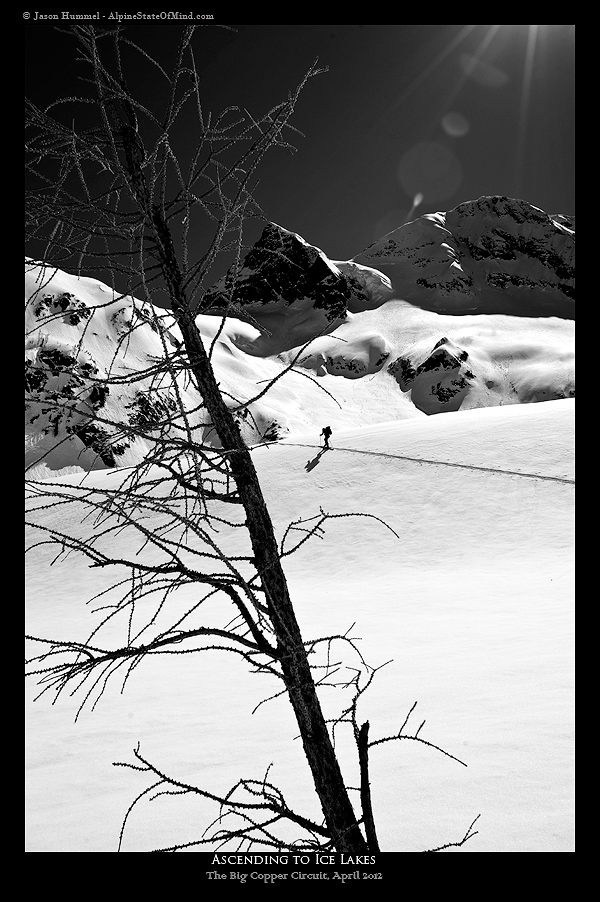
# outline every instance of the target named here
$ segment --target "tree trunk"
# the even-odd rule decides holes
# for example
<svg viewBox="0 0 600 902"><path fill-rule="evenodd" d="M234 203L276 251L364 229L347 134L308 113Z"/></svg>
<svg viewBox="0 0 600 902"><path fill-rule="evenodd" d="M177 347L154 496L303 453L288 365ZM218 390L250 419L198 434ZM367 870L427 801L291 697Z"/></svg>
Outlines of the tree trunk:
<svg viewBox="0 0 600 902"><path fill-rule="evenodd" d="M190 364L213 424L223 446L227 450L232 473L247 517L246 524L250 537L256 566L265 594L267 606L275 632L285 684L294 710L305 752L335 849L355 854L364 854L369 850L357 822L327 728L299 627L290 598L286 579L280 560L272 523L251 457L231 413L223 400L210 363L192 315L185 303L173 305L173 311L181 328Z"/></svg>

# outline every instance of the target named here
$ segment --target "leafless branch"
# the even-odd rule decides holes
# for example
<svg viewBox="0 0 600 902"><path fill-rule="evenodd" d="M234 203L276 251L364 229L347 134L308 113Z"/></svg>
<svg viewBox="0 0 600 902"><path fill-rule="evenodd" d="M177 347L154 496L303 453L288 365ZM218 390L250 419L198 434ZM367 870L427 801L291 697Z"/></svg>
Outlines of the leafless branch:
<svg viewBox="0 0 600 902"><path fill-rule="evenodd" d="M77 553L92 567L116 574L110 586L89 600L98 621L85 641L28 635L34 649L26 665L43 693L70 693L94 709L116 676L124 688L133 670L153 655L225 651L242 658L252 672L273 676L283 688L260 704L285 693L292 707L324 820L322 824L290 807L280 789L268 779L241 779L223 796L173 778L134 749L135 764L115 763L142 773L152 781L126 809L119 837L120 852L131 814L140 803L174 795L197 795L219 806L218 816L199 838L154 851L177 851L187 847L262 844L269 848L332 849L359 854L379 849L369 789L369 749L391 740L410 739L443 751L415 733L392 736L369 741L369 722L358 725L357 706L379 668L368 667L350 631L304 640L298 624L282 561L313 538L322 538L327 521L361 516L392 529L375 514L324 512L291 522L277 538L246 440L240 431L240 414L258 401L282 378L293 372L311 378L295 366L307 344L266 385L246 399L218 384L211 362L229 317L239 312L234 300L248 220L266 221L255 194L257 171L272 148L290 150L297 131L290 122L302 90L322 70L315 61L287 97L259 114L233 106L216 115L205 108L198 74L196 28L183 29L171 69L156 62L123 28L99 29L79 24L70 30L88 72L79 96L64 97L44 109L27 102L26 238L35 248L30 265L40 270L26 311L31 320L27 344L28 415L48 441L33 463L40 466L62 447L80 448L81 459L110 471L110 479L29 480L31 550L54 549L53 563ZM80 276L109 273L111 292L91 309L71 296L55 297L49 287L61 267ZM334 746L335 729L351 724L360 763L362 817L355 813ZM138 65L150 63L165 89L146 105L131 93L126 76L129 53ZM120 335L103 372L87 357L84 341L107 316ZM231 259L223 309L203 309L217 266ZM353 697L336 720L325 720L318 692L334 688ZM176 126L188 115L199 137L191 153L180 150ZM78 324L85 320L72 347L51 339L56 323ZM153 332L154 352L142 366L129 361L138 339ZM203 311L219 318L212 340L206 348L195 318ZM49 526L46 514L80 511L80 522ZM133 444L140 448L135 466L121 469L118 463ZM121 629L120 639L109 647L104 638L108 627ZM347 667L339 650L358 655L358 668ZM303 834L290 843L283 828L291 825ZM86 109L83 127L66 110ZM167 296L170 309L159 313L155 300ZM110 391L119 394L120 403L111 407ZM218 612L204 618L209 602ZM472 824L458 846L473 836ZM134 550L120 541L130 535Z"/></svg>

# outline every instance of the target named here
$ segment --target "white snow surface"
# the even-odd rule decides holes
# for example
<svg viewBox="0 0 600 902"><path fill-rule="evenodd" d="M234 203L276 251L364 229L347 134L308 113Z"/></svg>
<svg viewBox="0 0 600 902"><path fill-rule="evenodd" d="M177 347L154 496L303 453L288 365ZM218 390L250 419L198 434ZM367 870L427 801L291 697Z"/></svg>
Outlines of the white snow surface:
<svg viewBox="0 0 600 902"><path fill-rule="evenodd" d="M371 774L374 809L382 851L418 851L460 839L477 814L476 834L460 852L573 852L573 399L531 404L501 404L427 416L420 413L383 422L367 415L344 424L328 414L336 407L319 392L318 428L308 424L283 441L254 448L253 455L279 536L290 521L318 514L360 512L380 517L397 535L373 518L342 518L328 521L323 539L314 539L285 560L298 620L306 638L352 629L369 664L384 666L359 704L360 719L371 722L371 739L396 734L415 700L414 727L427 720L419 735L464 761L466 767L415 741L388 743L371 749ZM121 824L131 802L151 782L142 774L112 764L132 760L134 746L170 775L217 793L226 791L241 777L261 778L267 770L295 808L319 819L318 807L289 704L284 697L252 709L279 688L266 677L251 676L234 656L214 653L155 656L135 669L122 695L117 682L110 684L97 706L73 721L80 699L62 695L54 705L30 684L27 699L27 851L116 852ZM27 632L41 636L84 639L101 617L86 602L110 577L73 556L49 566L55 553L42 546L31 554L28 570ZM122 851L143 851L196 840L217 812L209 805L176 795L141 801L128 821ZM479 332L484 354L516 337L489 317ZM357 766L351 736L338 732L338 748L349 784L357 786ZM521 348L560 328L552 321L524 324L520 318ZM52 509L38 515L46 526L77 524L76 504L71 510ZM87 473L85 485L113 484L126 470ZM340 690L321 689L326 712L338 711L345 698ZM332 420L332 449L318 457L319 428ZM451 339L463 346L470 318L447 318L455 324ZM123 555L135 553L135 544L126 532L117 537ZM235 547L238 530L221 529L225 545ZM326 378L348 388L367 381ZM76 485L82 473L53 478ZM366 312L371 330L380 311ZM345 666L356 662L344 653Z"/></svg>
<svg viewBox="0 0 600 902"><path fill-rule="evenodd" d="M290 437L318 433L326 422L336 429L367 426L392 420L405 421L440 412L446 402L461 410L574 397L574 321L554 316L452 315L423 310L396 296L383 303L376 271L363 268L364 284L378 308L353 312L330 326L329 334L311 333L312 340L294 347L268 340L252 325L233 318L203 315L196 318L226 402L238 410L246 404L247 415L238 421L247 442L254 445L265 436ZM27 328L26 357L36 374L44 354L70 355L78 364L46 381L43 389L51 400L57 390L82 392L80 375L89 389L110 375L121 377L142 372L167 350L171 351L181 337L171 315L145 302L121 296L99 281L27 264L26 269ZM52 405L42 397L28 405L25 432L26 464L38 478L105 466L101 460L73 431L74 419L64 414L58 423L51 420ZM402 357L418 368L444 338L451 343L454 351L465 356L459 370L431 370L407 391L402 391L393 373L394 364ZM95 416L102 429L111 423L127 423L138 391L150 391L157 397L156 382L143 378L132 384L113 385ZM186 379L178 378L179 393L195 427L204 434L198 396ZM139 438L124 443L116 458L119 466L132 466L146 456L149 441ZM44 306L43 297L60 298L62 294L87 314L77 322L55 305ZM288 334L282 324L274 326L274 334ZM95 367L94 376L84 375L85 364ZM112 431L115 449L119 449L120 437ZM154 319L161 320L162 339ZM215 434L202 435L210 443ZM281 312L272 317L286 320ZM168 398L168 383L162 397Z"/></svg>

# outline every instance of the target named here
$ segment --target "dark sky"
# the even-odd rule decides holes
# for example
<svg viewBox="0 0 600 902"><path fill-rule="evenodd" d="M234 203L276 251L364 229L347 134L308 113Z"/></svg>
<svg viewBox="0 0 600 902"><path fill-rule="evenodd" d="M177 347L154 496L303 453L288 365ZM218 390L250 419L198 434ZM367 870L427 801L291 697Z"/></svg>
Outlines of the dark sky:
<svg viewBox="0 0 600 902"><path fill-rule="evenodd" d="M196 35L206 109L217 113L231 103L259 112L285 98L315 59L330 71L309 81L302 94L292 123L305 134L297 137L295 155L276 149L263 167L257 196L268 218L299 234L335 259L349 259L387 231L423 213L445 210L482 195L501 194L521 198L551 213L574 213L574 25L262 25L232 24L235 32L203 27ZM76 66L70 43L47 23L25 21L25 92L41 105L75 89ZM165 61L175 49L182 25L131 25L131 36ZM149 78L139 88L151 94L159 86ZM413 200L418 193L424 200L413 210ZM194 141L193 124L188 139Z"/></svg>

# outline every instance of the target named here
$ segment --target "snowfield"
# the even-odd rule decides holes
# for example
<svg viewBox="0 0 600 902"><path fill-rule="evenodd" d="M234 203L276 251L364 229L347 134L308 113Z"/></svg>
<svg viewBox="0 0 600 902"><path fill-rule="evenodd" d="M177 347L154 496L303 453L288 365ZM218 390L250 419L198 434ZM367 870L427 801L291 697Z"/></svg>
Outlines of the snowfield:
<svg viewBox="0 0 600 902"><path fill-rule="evenodd" d="M319 392L323 407L316 414L334 427L330 451L320 454L318 428L308 425L276 443L255 447L253 455L279 536L290 522L320 513L373 515L329 520L322 538L314 538L285 560L292 597L305 638L351 631L369 665L385 665L360 703L360 717L371 722L371 739L396 734L414 703L418 703L408 724L426 722L419 735L459 758L466 766L414 741L388 743L372 749L371 772L374 812L383 851L418 851L461 838L477 814L476 835L458 852L573 852L573 399L533 404L506 404L357 425L336 426L331 399ZM142 774L112 764L129 761L136 746L163 772L215 792L224 792L242 776L260 778L267 770L295 808L319 819L318 807L288 701L281 697L252 709L279 689L268 677L252 675L232 655L213 653L155 656L134 669L122 695L118 681L109 684L93 712L86 707L74 723L81 698L62 696L55 702L27 685L27 851L116 852L122 820L132 800L151 782ZM86 601L109 583L109 576L72 555L49 566L56 553L43 545L31 553L28 569L27 632L41 637L84 638L101 618ZM175 795L140 802L127 823L122 851L144 851L197 840L217 812L210 804ZM103 485L127 472L117 469L55 476L44 483ZM339 729L335 738L350 785L358 785L353 739ZM36 515L45 525L77 528L76 503L69 510L51 509ZM343 707L344 691L323 687L321 700L332 717ZM237 530L221 527L224 546L237 548ZM132 538L123 532L118 539L123 554L136 552ZM342 668L357 665L350 653L338 648ZM106 640L118 641L111 626Z"/></svg>
<svg viewBox="0 0 600 902"><path fill-rule="evenodd" d="M356 646L336 640L330 650L341 682L353 680L362 659L378 671L359 703L359 721L370 721L370 741L415 732L438 749L407 739L372 746L370 772L378 839L383 852L421 851L460 841L477 815L476 834L460 849L466 852L573 852L574 348L574 220L507 197L490 196L404 224L349 261L334 261L295 233L269 222L230 285L227 277L202 296L196 321L224 397L252 454L280 542L294 607L305 639L347 635ZM27 691L27 851L118 851L166 850L178 843L198 852L204 831L219 813L211 801L188 795L146 794L129 814L131 803L153 783L147 774L114 764L134 763L135 748L165 775L222 796L243 777L277 783L292 809L320 822L322 817L289 703L274 677L250 672L240 658L224 651L185 653L179 645L144 658L122 685L118 678L54 699L29 681ZM26 265L26 466L31 480L27 503L32 524L80 538L101 529L74 498L84 490L118 485L150 454L161 429L178 438L189 435L211 453L220 446L182 351L181 335L171 313L92 280L28 261ZM128 573L97 566L43 543L44 533L30 526L27 577L27 633L37 637L84 642L108 615L112 586ZM184 585L161 608L151 595L104 625L94 640L104 649L122 649L141 626L170 627L204 596L197 586ZM214 525L213 536L228 559L250 554L239 509ZM335 742L349 787L360 783L354 741L347 724L335 727ZM102 538L111 558L144 560L139 535L126 530ZM328 718L334 722L351 702L350 690L325 684L318 690ZM232 613L213 597L192 615L223 629ZM325 424L332 428L331 449L324 452L319 437ZM324 512L329 518L311 541L302 541ZM162 522L153 510L144 524L155 535ZM52 491L68 496L65 503L53 504Z"/></svg>

